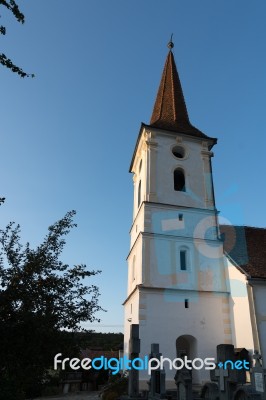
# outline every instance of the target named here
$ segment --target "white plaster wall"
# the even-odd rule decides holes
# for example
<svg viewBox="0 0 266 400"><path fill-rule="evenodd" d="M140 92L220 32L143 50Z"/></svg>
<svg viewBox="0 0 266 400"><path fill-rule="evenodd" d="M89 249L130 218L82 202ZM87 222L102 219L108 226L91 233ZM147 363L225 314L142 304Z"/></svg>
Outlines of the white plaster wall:
<svg viewBox="0 0 266 400"><path fill-rule="evenodd" d="M130 325L133 324L139 324L139 292L137 289L127 300L124 306L124 354L128 356L129 352L129 347L128 349L129 344L130 332Z"/></svg>
<svg viewBox="0 0 266 400"><path fill-rule="evenodd" d="M182 205L190 207L209 208L213 209L214 200L212 190L212 183L211 172L209 168L209 160L212 154L207 151L207 143L205 139L191 138L181 134L174 135L163 132L143 129L141 137L138 144L132 170L134 183L134 196L133 219L136 217L139 209L137 202L138 194L138 186L140 179L142 183L142 201L147 200L147 190L152 178L155 183L154 192L156 199L159 203L178 205ZM177 167L181 167L185 171L186 185L186 192L178 192L174 190L174 185L173 172ZM177 159L172 153L172 148L177 145L182 145L186 151L186 156L182 159ZM156 145L149 149L149 140ZM139 166L142 159L142 167L139 172ZM149 151L151 152L148 158Z"/></svg>
<svg viewBox="0 0 266 400"><path fill-rule="evenodd" d="M214 240L217 239L217 224L215 211L212 210L196 209L179 206L171 206L156 204L145 204L145 216L149 215L150 224L145 224L145 231L148 231L159 234L198 238ZM182 221L178 220L180 215L182 215Z"/></svg>
<svg viewBox="0 0 266 400"><path fill-rule="evenodd" d="M134 192L133 215L133 220L134 220L138 212L141 205L141 202L146 200L147 173L147 150L144 144L144 136L142 136L137 151L133 167L133 172ZM138 204L138 189L140 179L141 181L141 198L140 207ZM141 164L141 170L140 167L140 162Z"/></svg>
<svg viewBox="0 0 266 400"><path fill-rule="evenodd" d="M144 286L172 288L213 291L227 291L228 289L222 250L220 247L217 247L215 254L210 258L206 249L208 242L201 240L196 242L190 238L179 238L159 235L144 235L143 240L144 245L143 260L143 266L145 266L143 273L143 282ZM185 247L189 252L189 261L187 270L183 272L180 268L180 260L179 253L180 249ZM212 241L209 245L211 247Z"/></svg>
<svg viewBox="0 0 266 400"><path fill-rule="evenodd" d="M130 232L130 248L132 247L138 236L140 232L142 232L144 229L144 209L145 209L144 205L141 206L139 210L133 223Z"/></svg>
<svg viewBox="0 0 266 400"><path fill-rule="evenodd" d="M253 288L253 293L255 306L257 325L258 332L260 344L260 349L263 361L264 367L265 369L266 367L266 282L262 282L257 284L252 284Z"/></svg>
<svg viewBox="0 0 266 400"><path fill-rule="evenodd" d="M250 317L250 312L249 301L248 297L246 276L231 263L230 260L225 257L225 263L227 264L229 280L230 294L230 309L232 326L233 340L234 345L239 348L244 347L248 350L250 350L253 354L254 348L251 320Z"/></svg>
<svg viewBox="0 0 266 400"><path fill-rule="evenodd" d="M190 291L161 291L145 291L145 297L144 301L146 305L145 315L140 323L141 349L141 358L150 353L150 347L151 343L160 343L160 351L163 356L172 359L176 358L176 339L182 335L190 335L197 338L197 348L195 353L190 355L192 358L199 357L203 359L207 357L216 357L216 346L221 343L231 343L231 337L227 332L227 319L229 318L228 298L227 294L199 293L194 293ZM201 383L209 379L209 372L204 369L199 371L193 370L194 378L197 383ZM166 376L169 383L173 380L176 371L166 368ZM147 373L141 373L141 378L144 382L148 377ZM189 299L189 308L185 308L184 301L185 298Z"/></svg>
<svg viewBox="0 0 266 400"><path fill-rule="evenodd" d="M143 243L142 235L139 235L132 248L128 257L128 290L127 295L129 295L134 289L138 284L142 283L143 279L142 277L143 263L142 257L143 247ZM135 279L133 279L133 260L135 256Z"/></svg>
<svg viewBox="0 0 266 400"><path fill-rule="evenodd" d="M205 188L209 181L210 175L206 176L204 169L204 165L202 155L202 141L184 137L183 138L181 143L176 142L175 137L157 133L156 136L156 140L158 144L156 163L156 183L157 181L156 191L158 202L162 203L194 207L205 208L206 206L206 197ZM185 170L186 186L186 192L178 192L174 190L173 172L178 166ZM172 147L178 144L182 146L186 149L187 156L183 159L177 159L172 153Z"/></svg>

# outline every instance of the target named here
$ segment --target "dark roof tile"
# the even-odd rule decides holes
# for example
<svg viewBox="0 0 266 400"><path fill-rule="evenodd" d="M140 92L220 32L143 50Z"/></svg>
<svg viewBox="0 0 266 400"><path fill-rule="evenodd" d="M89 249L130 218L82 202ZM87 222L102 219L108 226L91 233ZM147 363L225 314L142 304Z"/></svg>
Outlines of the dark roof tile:
<svg viewBox="0 0 266 400"><path fill-rule="evenodd" d="M262 228L243 226L220 225L220 230L224 243L224 249L232 259L234 261L252 278L262 278L266 279L266 228Z"/></svg>
<svg viewBox="0 0 266 400"><path fill-rule="evenodd" d="M150 124L151 127L178 132L201 138L210 138L190 123L184 97L182 89L173 54L171 50L170 50L167 56L160 84L155 102Z"/></svg>

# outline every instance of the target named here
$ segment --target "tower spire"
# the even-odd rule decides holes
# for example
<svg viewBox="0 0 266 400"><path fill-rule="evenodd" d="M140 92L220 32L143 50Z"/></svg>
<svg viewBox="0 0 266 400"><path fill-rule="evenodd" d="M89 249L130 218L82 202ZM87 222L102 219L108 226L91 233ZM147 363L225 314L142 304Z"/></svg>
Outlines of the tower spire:
<svg viewBox="0 0 266 400"><path fill-rule="evenodd" d="M207 137L203 133L193 126L190 123L181 84L172 51L174 45L171 34L170 42L168 44L169 51L166 60L162 76L150 121L150 125L154 127L202 137Z"/></svg>

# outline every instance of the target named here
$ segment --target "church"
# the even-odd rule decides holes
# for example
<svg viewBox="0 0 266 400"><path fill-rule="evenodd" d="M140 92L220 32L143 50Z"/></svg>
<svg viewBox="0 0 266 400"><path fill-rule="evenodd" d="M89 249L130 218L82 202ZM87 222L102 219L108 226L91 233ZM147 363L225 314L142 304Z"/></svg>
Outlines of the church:
<svg viewBox="0 0 266 400"><path fill-rule="evenodd" d="M172 359L186 354L190 359L215 357L217 344L232 344L237 348L246 348L252 354L256 349L261 355L266 368L266 229L241 226L219 225L215 201L211 159L217 139L207 135L191 124L173 54L174 43L170 44L149 125L142 123L136 143L130 166L134 184L133 221L130 231L130 250L128 256L128 282L127 297L124 303L125 312L124 331L124 354L129 355L130 324L138 324L141 344L140 358L150 354L151 343L158 343L163 356ZM193 383L200 384L209 379L209 370L193 370ZM169 389L173 384L175 371L166 369L166 382ZM145 388L148 377L146 371L141 371L140 380Z"/></svg>

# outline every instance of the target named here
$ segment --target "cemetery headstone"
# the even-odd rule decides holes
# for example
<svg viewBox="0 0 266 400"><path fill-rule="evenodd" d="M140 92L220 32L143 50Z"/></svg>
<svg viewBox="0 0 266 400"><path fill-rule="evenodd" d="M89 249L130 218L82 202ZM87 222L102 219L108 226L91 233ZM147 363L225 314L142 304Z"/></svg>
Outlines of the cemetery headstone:
<svg viewBox="0 0 266 400"><path fill-rule="evenodd" d="M237 375L235 370L227 367L226 362L230 361L234 362L235 360L234 346L227 344L222 344L217 346L217 367L215 370L215 375L218 380L218 384L220 395L220 400L227 400L231 398L233 392L235 391L237 382Z"/></svg>
<svg viewBox="0 0 266 400"><path fill-rule="evenodd" d="M253 388L257 393L261 394L262 398L266 399L266 383L265 385L266 379L266 371L262 366L261 357L258 352L259 351L255 351L253 357L255 361L255 365L252 369L252 384Z"/></svg>
<svg viewBox="0 0 266 400"><path fill-rule="evenodd" d="M129 358L132 362L135 358L139 358L140 348L139 329L139 325L137 324L132 324L130 328L129 352ZM139 372L136 368L132 368L129 371L128 396L132 398L136 398L139 397Z"/></svg>
<svg viewBox="0 0 266 400"><path fill-rule="evenodd" d="M249 362L248 350L244 349L235 349L233 345L226 344L222 344L217 346L217 368L211 372L211 380L216 382L218 386L218 394L220 400L225 400L232 399L238 385L244 385L246 382L246 369L242 368L242 365L244 365L244 361ZM241 369L236 368L236 364L239 368Z"/></svg>
<svg viewBox="0 0 266 400"><path fill-rule="evenodd" d="M248 371L244 368L237 370L237 380L240 385L240 383L245 384L247 381L247 373L250 369L251 364L250 362L250 358L248 350L244 348L238 348L234 350L235 354L235 361L243 361L241 362L247 361L249 365L249 369Z"/></svg>
<svg viewBox="0 0 266 400"><path fill-rule="evenodd" d="M152 399L164 399L166 395L165 384L165 373L164 369L160 369L160 367L158 367L158 368L151 371L151 377L149 383L148 381L149 387L149 398ZM159 344L151 344L151 352L149 358L154 358L159 360L162 354L159 351ZM155 360L153 364L157 364ZM157 365L151 365L154 367Z"/></svg>
<svg viewBox="0 0 266 400"><path fill-rule="evenodd" d="M243 348L239 349L234 349L234 345L222 344L217 346L217 368L210 371L211 380L216 382L216 388L214 383L206 383L203 388L202 394L202 398L213 400L262 400L260 396L254 391L253 386L256 386L255 377L253 373L253 378L254 382L253 385L249 384L246 384L246 373L250 368L250 364L249 354L247 350ZM260 375L257 384L257 388L261 387L259 382L261 382L262 375ZM261 373L262 368L260 364L258 364L257 372Z"/></svg>
<svg viewBox="0 0 266 400"><path fill-rule="evenodd" d="M177 388L177 400L191 400L193 399L192 390L192 375L191 370L189 370L185 367L181 368L183 369L177 370L177 371L175 375L175 381Z"/></svg>

